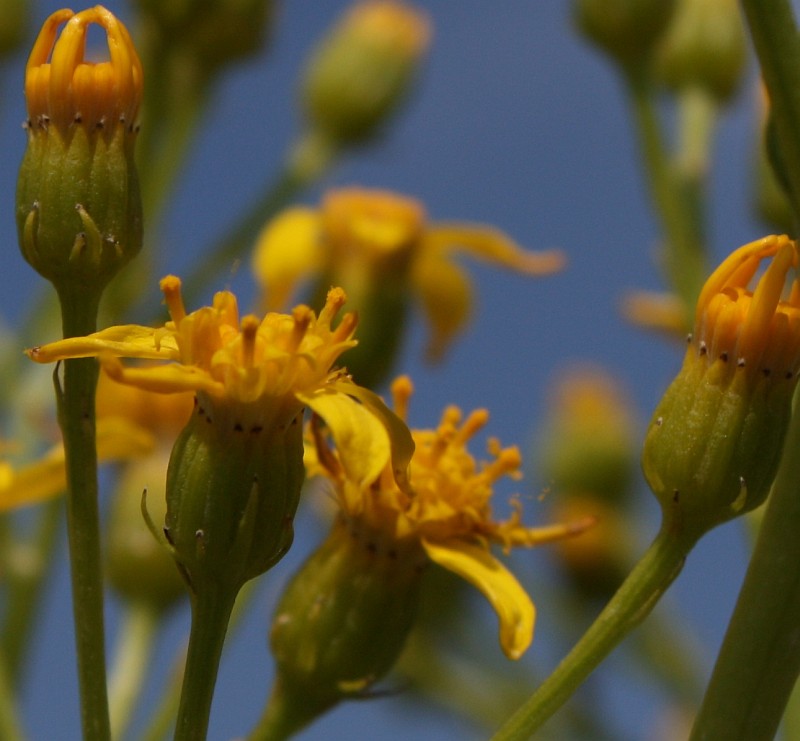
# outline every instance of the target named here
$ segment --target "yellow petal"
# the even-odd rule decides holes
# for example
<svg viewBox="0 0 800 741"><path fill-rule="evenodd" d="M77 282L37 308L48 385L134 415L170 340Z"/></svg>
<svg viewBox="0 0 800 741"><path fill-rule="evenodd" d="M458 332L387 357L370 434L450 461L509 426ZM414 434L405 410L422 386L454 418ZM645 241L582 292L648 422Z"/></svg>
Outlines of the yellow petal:
<svg viewBox="0 0 800 741"><path fill-rule="evenodd" d="M93 357L105 353L123 357L155 359L176 359L178 355L178 348L172 335L152 328L136 325L123 325L111 327L85 337L69 338L26 350L26 354L33 360L40 363L47 363L70 358Z"/></svg>
<svg viewBox="0 0 800 741"><path fill-rule="evenodd" d="M690 329L691 316L682 300L676 294L644 291L631 291L624 296L621 308L623 316L630 322L645 328L659 331L684 341L687 333Z"/></svg>
<svg viewBox="0 0 800 741"><path fill-rule="evenodd" d="M399 488L410 495L411 490L408 478L408 469L415 450L415 444L406 423L390 410L378 395L350 381L341 380L330 384L331 388L353 397L359 401L374 415L378 418L386 430L389 436L391 450L392 472Z"/></svg>
<svg viewBox="0 0 800 741"><path fill-rule="evenodd" d="M52 498L63 492L66 487L65 459L63 446L57 445L41 460L14 471L7 463L0 464L0 512L5 512L18 507L34 505ZM98 459L102 462L125 460L141 456L151 451L156 443L153 436L144 429L121 418L97 420L97 445Z"/></svg>
<svg viewBox="0 0 800 741"><path fill-rule="evenodd" d="M367 487L377 479L390 460L391 450L389 435L381 421L362 404L350 397L331 389L322 389L312 394L298 394L297 398L310 408L326 422L336 445L338 456L348 480L357 484L359 488Z"/></svg>
<svg viewBox="0 0 800 741"><path fill-rule="evenodd" d="M477 258L529 275L542 275L551 273L561 269L566 261L562 250L532 251L524 250L500 230L482 225L451 223L439 223L426 230L423 249L437 251L461 250Z"/></svg>
<svg viewBox="0 0 800 741"><path fill-rule="evenodd" d="M505 655L512 659L519 659L532 641L535 618L535 607L527 594L513 575L486 549L464 541L453 539L438 544L423 539L422 544L429 558L439 565L457 574L478 588L488 599L498 616L500 624L500 643Z"/></svg>
<svg viewBox="0 0 800 741"><path fill-rule="evenodd" d="M112 380L137 387L144 390L159 393L177 393L189 391L205 391L213 395L222 395L226 392L224 384L213 379L209 373L202 368L174 363L159 366L137 367L125 367L114 355L100 355L100 360L103 370Z"/></svg>
<svg viewBox="0 0 800 741"><path fill-rule="evenodd" d="M439 253L421 251L419 257L414 263L412 279L430 326L431 335L426 350L427 357L433 362L441 359L453 338L462 330L469 318L472 301L472 292L469 279L463 269Z"/></svg>
<svg viewBox="0 0 800 741"><path fill-rule="evenodd" d="M266 311L277 311L286 307L298 282L314 273L321 267L320 238L320 217L316 211L308 208L293 208L284 212L268 223L257 239L252 264L254 275L264 291L264 307Z"/></svg>

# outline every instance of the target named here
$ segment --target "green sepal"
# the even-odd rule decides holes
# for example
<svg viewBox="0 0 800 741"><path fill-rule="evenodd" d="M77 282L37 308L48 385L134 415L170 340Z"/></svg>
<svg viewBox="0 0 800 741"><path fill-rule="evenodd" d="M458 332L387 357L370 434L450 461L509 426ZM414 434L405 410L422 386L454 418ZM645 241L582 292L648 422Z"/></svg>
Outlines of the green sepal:
<svg viewBox="0 0 800 741"><path fill-rule="evenodd" d="M178 565L193 592L222 587L236 591L248 580L268 570L289 550L293 537L293 522L304 477L302 430L302 410L298 408L283 423L267 426L236 422L236 415L216 414L214 408L205 409L199 404L174 446L167 475L167 509L164 531Z"/></svg>

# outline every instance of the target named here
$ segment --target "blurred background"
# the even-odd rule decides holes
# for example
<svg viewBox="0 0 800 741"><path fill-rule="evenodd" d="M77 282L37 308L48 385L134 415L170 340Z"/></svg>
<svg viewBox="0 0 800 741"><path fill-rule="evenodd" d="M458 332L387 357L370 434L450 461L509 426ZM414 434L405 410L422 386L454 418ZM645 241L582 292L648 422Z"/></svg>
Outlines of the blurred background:
<svg viewBox="0 0 800 741"><path fill-rule="evenodd" d="M575 33L569 2L418 0L415 4L429 14L435 36L416 91L379 140L349 154L301 200L314 206L327 188L352 185L390 189L422 200L432 220L490 222L530 249L563 248L569 263L558 275L530 279L475 262L468 265L478 292L473 323L438 366L423 360L424 327L416 315L398 369L411 375L416 387L409 418L413 426L433 425L446 404L491 410L488 433L524 449L527 476L498 490L499 507L514 493L521 494L528 523L549 521L549 483L531 452L558 379L578 363L606 368L626 392L640 438L649 416L681 362L683 345L629 325L620 315L620 300L629 289L660 290L665 286L654 258L660 237L647 192L623 87L613 67ZM348 4L338 0L293 0L277 7L271 39L264 52L223 74L154 247L158 275L190 271L211 239L231 224L278 166L298 127L296 83L309 50ZM311 507L303 507L292 552L263 579L248 618L230 638L220 672L209 739L228 739L244 735L259 716L273 673L266 637L275 594L325 531ZM745 569L748 539L743 523L733 522L704 537L655 617L685 636L704 680L708 675ZM756 141L755 76L751 61L747 81L720 120L709 184L709 246L713 265L738 246L769 232L753 215L750 186ZM25 686L23 715L32 739L80 737L66 552L62 555L46 605ZM380 684L388 696L344 705L299 735L299 739L370 738L467 739L487 738L487 729L434 699L422 700L401 677L391 677ZM24 148L23 53L4 67L0 81L0 189L7 205L0 216L0 237L6 246L0 278L0 320L10 328L18 326L45 288L17 251L12 205L17 170ZM582 700L586 708L601 708L609 738L632 741L682 737L674 718L682 711L626 657L623 648L590 681ZM533 676L544 676L559 661L599 603L576 617L575 594L565 602L555 555L546 548L511 555L512 566L538 606L535 641L518 667L509 667L523 697ZM460 657L503 667L494 614L477 595L470 596L470 618L452 630ZM146 690L149 703L157 701L188 627L188 611L173 614L157 648L158 675ZM636 496L627 531L641 552L658 530L658 508L635 467ZM247 261L213 277L205 301L218 289L232 287L248 303L256 297ZM61 4L42 0L33 4L31 29ZM107 7L136 30L128 4L108 0ZM118 610L109 602L109 639L113 642Z"/></svg>

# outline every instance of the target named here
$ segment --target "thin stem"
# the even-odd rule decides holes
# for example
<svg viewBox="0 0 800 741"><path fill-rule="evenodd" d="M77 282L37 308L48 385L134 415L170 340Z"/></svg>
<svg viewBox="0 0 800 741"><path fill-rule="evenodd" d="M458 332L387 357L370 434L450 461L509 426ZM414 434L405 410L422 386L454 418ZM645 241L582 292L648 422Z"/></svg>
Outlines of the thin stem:
<svg viewBox="0 0 800 741"><path fill-rule="evenodd" d="M783 165L781 174L788 180L790 200L796 216L800 219L800 137L797 133L800 129L800 40L790 0L742 0L742 4L761 68L762 76L768 92Z"/></svg>
<svg viewBox="0 0 800 741"><path fill-rule="evenodd" d="M263 713L256 726L247 737L247 741L286 741L316 718L321 715L336 702L330 700L320 703L317 699L309 697L306 703L300 704L295 699L290 699L283 690L279 679L273 686L271 695Z"/></svg>
<svg viewBox="0 0 800 741"><path fill-rule="evenodd" d="M0 651L5 658L5 667L10 683L18 687L33 632L36 623L35 619L48 578L51 573L58 542L63 513L63 504L60 498L43 504L39 511L34 533L23 542L19 542L12 534L9 527L3 527L5 576L7 580L7 611L4 616L0 641Z"/></svg>
<svg viewBox="0 0 800 741"><path fill-rule="evenodd" d="M127 730L134 709L147 675L161 616L161 612L148 603L127 603L120 632L116 654L110 675L109 688L109 700L112 734L113 738L122 738Z"/></svg>
<svg viewBox="0 0 800 741"><path fill-rule="evenodd" d="M504 725L493 737L493 741L521 741L529 738L563 704L591 673L626 636L635 627L647 616L680 571L693 542L674 529L663 527L653 543L599 616L562 662L529 699Z"/></svg>
<svg viewBox="0 0 800 741"><path fill-rule="evenodd" d="M785 707L800 672L800 642L797 635L800 622L800 556L800 498L796 495L800 476L800 415L796 404L783 456L760 529L754 552L705 696L692 732L691 741L726 739L733 741L766 741L774 738Z"/></svg>
<svg viewBox="0 0 800 741"><path fill-rule="evenodd" d="M225 591L206 588L192 599L192 623L174 741L205 741L216 680L228 625L236 596Z"/></svg>
<svg viewBox="0 0 800 741"><path fill-rule="evenodd" d="M95 422L95 394L98 372L97 362L93 359L72 359L64 362L63 387L58 380L58 367L54 375L58 405L58 414L65 450L67 482L67 521L82 724L85 741L108 741L110 734L106 684L103 596L98 500L97 464ZM95 332L98 297L61 295L63 337L83 336Z"/></svg>
<svg viewBox="0 0 800 741"><path fill-rule="evenodd" d="M25 737L17 712L15 701L15 695L4 659L0 663L0 737L6 741L24 741Z"/></svg>
<svg viewBox="0 0 800 741"><path fill-rule="evenodd" d="M640 70L630 71L627 77L633 115L639 137L642 157L655 208L665 237L666 249L664 268L671 286L687 307L694 307L706 274L701 209L698 190L687 187L670 164L654 105L652 87L646 74ZM687 321L691 321L692 312L687 310Z"/></svg>

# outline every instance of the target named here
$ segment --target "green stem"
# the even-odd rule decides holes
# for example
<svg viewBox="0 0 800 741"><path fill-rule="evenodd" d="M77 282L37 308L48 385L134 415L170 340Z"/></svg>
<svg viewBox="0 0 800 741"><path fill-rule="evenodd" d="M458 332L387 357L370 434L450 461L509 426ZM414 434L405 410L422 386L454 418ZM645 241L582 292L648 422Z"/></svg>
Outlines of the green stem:
<svg viewBox="0 0 800 741"><path fill-rule="evenodd" d="M6 741L24 741L25 737L17 712L15 701L15 695L5 662L4 657L0 661L0 737Z"/></svg>
<svg viewBox="0 0 800 741"><path fill-rule="evenodd" d="M247 737L247 741L284 741L290 738L300 730L331 707L334 703L327 701L322 704L315 702L314 698L309 698L307 703L301 704L284 692L280 681L276 681L272 689L272 693L262 715L257 724Z"/></svg>
<svg viewBox="0 0 800 741"><path fill-rule="evenodd" d="M59 384L57 367L54 377L58 404L58 416L65 448L67 483L67 521L82 724L85 741L108 741L110 734L106 684L103 596L98 500L97 463L95 425L95 392L98 374L97 362L93 359L72 359L64 361L63 387ZM95 331L99 297L88 292L82 295L75 295L60 292L64 338L87 335Z"/></svg>
<svg viewBox="0 0 800 741"><path fill-rule="evenodd" d="M768 90L773 118L779 143L784 175L789 185L789 197L796 216L800 218L800 119L800 40L790 0L742 0L742 4L759 61L763 79Z"/></svg>
<svg viewBox="0 0 800 741"><path fill-rule="evenodd" d="M46 503L40 508L34 534L20 543L13 535L6 522L1 532L4 543L4 559L7 595L7 611L4 616L0 641L0 652L5 658L5 669L12 686L19 686L22 671L36 620L36 616L48 577L51 572L58 543L64 505L60 499Z"/></svg>
<svg viewBox="0 0 800 741"><path fill-rule="evenodd" d="M656 211L665 237L666 247L664 265L670 285L688 307L694 307L706 274L702 219L702 210L697 190L687 187L669 161L654 104L652 86L645 73L637 70L629 72L627 79L634 118L639 137L642 158ZM687 310L687 323L691 323L693 315L691 310Z"/></svg>
<svg viewBox="0 0 800 741"><path fill-rule="evenodd" d="M198 302L199 294L211 279L217 279L232 269L252 245L260 229L305 188L318 179L329 168L337 153L331 142L310 133L298 142L292 149L282 170L275 181L268 186L239 220L236 226L208 250L205 256L197 261L197 268L183 281L183 294L188 306Z"/></svg>
<svg viewBox="0 0 800 741"><path fill-rule="evenodd" d="M800 499L797 495L800 481L800 415L796 404L782 460L773 487L750 564L706 693L691 736L692 741L723 739L734 741L766 741L774 738L783 712L800 670L800 545Z"/></svg>
<svg viewBox="0 0 800 741"><path fill-rule="evenodd" d="M122 738L128 728L133 710L145 680L160 622L161 612L149 604L142 603L127 604L109 683L109 699L112 735L115 738Z"/></svg>
<svg viewBox="0 0 800 741"><path fill-rule="evenodd" d="M694 542L674 529L663 527L653 543L599 616L562 662L520 709L495 734L492 741L519 741L529 738L563 704L591 673L626 636L635 627L646 617L681 570L684 560Z"/></svg>
<svg viewBox="0 0 800 741"><path fill-rule="evenodd" d="M236 597L223 590L204 589L200 594L195 595L192 601L192 623L174 741L203 741L206 737L215 684L228 625Z"/></svg>

